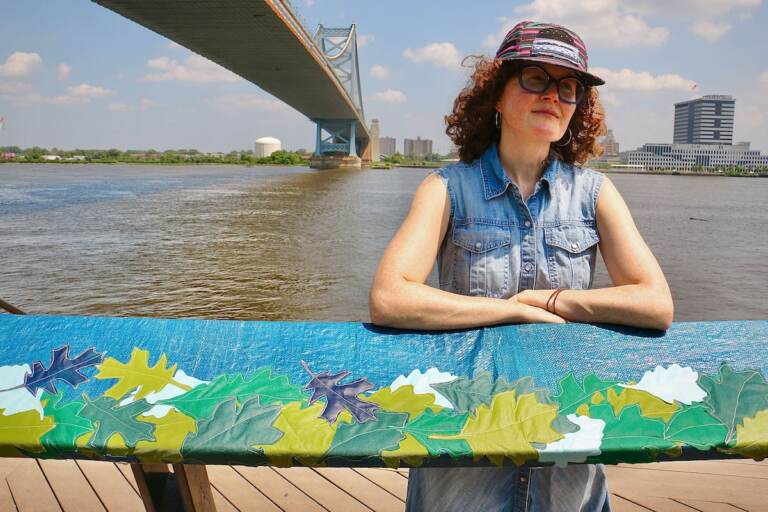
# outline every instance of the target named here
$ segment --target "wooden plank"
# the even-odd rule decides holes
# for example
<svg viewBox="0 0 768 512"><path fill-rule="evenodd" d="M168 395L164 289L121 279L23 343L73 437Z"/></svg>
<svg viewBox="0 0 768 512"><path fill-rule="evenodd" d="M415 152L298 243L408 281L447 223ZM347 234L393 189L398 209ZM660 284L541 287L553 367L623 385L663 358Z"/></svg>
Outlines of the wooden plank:
<svg viewBox="0 0 768 512"><path fill-rule="evenodd" d="M281 512L279 508L253 486L230 466L208 466L209 479L214 487L218 490L239 510L245 512L251 511L258 512Z"/></svg>
<svg viewBox="0 0 768 512"><path fill-rule="evenodd" d="M138 485L133 474L130 463L119 462L121 463L115 463L115 465L124 477L134 490L135 492L139 493Z"/></svg>
<svg viewBox="0 0 768 512"><path fill-rule="evenodd" d="M335 485L343 489L358 500L376 512L402 512L404 509L404 503L368 480L361 475L349 468L315 468L316 471Z"/></svg>
<svg viewBox="0 0 768 512"><path fill-rule="evenodd" d="M6 475L6 479L17 508L21 512L38 512L61 511L61 508L44 476L36 459L18 458L16 459L0 459L0 464L12 468Z"/></svg>
<svg viewBox="0 0 768 512"><path fill-rule="evenodd" d="M16 512L17 510L14 500L7 482L4 478L0 478L0 510L5 511L12 512Z"/></svg>
<svg viewBox="0 0 768 512"><path fill-rule="evenodd" d="M407 479L402 478L397 472L384 469L372 468L356 468L355 471L399 499L404 502L407 494Z"/></svg>
<svg viewBox="0 0 768 512"><path fill-rule="evenodd" d="M205 465L174 464L173 467L176 477L176 481L182 502L185 508L189 512L215 512L215 507L211 490L211 487Z"/></svg>
<svg viewBox="0 0 768 512"><path fill-rule="evenodd" d="M686 499L684 500L676 500L688 505L701 512L744 512L744 508L738 508L726 503L711 502L695 500Z"/></svg>
<svg viewBox="0 0 768 512"><path fill-rule="evenodd" d="M648 469L662 471L674 471L692 473L709 474L731 476L740 476L752 478L759 478L768 479L768 464L732 464L722 461L680 461L678 462L668 462L645 464L620 464L621 467L640 469Z"/></svg>
<svg viewBox="0 0 768 512"><path fill-rule="evenodd" d="M278 473L304 492L328 510L332 512L370 512L370 509L341 489L310 468L274 468Z"/></svg>
<svg viewBox="0 0 768 512"><path fill-rule="evenodd" d="M641 497L651 497L672 498L680 500L695 499L703 501L724 502L748 509L756 507L765 507L766 499L768 495L768 480L764 479L702 474L693 474L670 471L665 472L647 469L607 466L608 481L611 491L626 498Z"/></svg>
<svg viewBox="0 0 768 512"><path fill-rule="evenodd" d="M636 504L651 510L663 512L697 512L697 510L692 507L675 500L668 498L649 497L645 496L642 497L635 495L626 498L634 502Z"/></svg>
<svg viewBox="0 0 768 512"><path fill-rule="evenodd" d="M640 506L633 502L627 499L615 494L611 494L610 497L611 512L648 512L650 509Z"/></svg>
<svg viewBox="0 0 768 512"><path fill-rule="evenodd" d="M84 511L105 511L103 504L77 465L73 460L39 460L40 466L61 507L65 511L79 512Z"/></svg>
<svg viewBox="0 0 768 512"><path fill-rule="evenodd" d="M327 510L270 467L258 467L234 466L235 470L278 506L287 511L297 511L322 512Z"/></svg>
<svg viewBox="0 0 768 512"><path fill-rule="evenodd" d="M230 502L227 499L224 495L219 492L216 488L212 486L212 491L215 507L217 512L239 512L237 508Z"/></svg>
<svg viewBox="0 0 768 512"><path fill-rule="evenodd" d="M107 509L111 512L134 511L143 509L143 504L141 499L134 489L128 482L114 463L101 461L78 460L76 462L90 484L96 492Z"/></svg>

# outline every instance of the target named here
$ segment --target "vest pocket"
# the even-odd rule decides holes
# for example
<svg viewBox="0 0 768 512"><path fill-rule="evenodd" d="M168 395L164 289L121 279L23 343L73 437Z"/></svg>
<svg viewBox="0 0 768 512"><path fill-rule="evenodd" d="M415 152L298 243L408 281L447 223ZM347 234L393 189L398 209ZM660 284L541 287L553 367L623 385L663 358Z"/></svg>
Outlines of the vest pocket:
<svg viewBox="0 0 768 512"><path fill-rule="evenodd" d="M543 227L547 256L547 264L551 284L553 288L561 287L572 289L587 289L591 287L594 271L597 246L599 235L594 227L581 224L562 224L557 226Z"/></svg>
<svg viewBox="0 0 768 512"><path fill-rule="evenodd" d="M456 248L456 256L453 263L453 287L458 293L475 296L498 297L505 295L508 289L510 271L509 254L511 242L511 237L508 229L490 225L473 224L455 226L452 235L452 241Z"/></svg>

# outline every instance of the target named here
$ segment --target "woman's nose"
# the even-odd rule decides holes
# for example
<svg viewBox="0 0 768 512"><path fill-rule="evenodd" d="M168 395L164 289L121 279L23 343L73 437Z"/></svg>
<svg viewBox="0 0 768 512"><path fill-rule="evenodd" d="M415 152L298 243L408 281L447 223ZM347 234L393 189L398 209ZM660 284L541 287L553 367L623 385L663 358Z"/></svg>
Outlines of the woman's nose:
<svg viewBox="0 0 768 512"><path fill-rule="evenodd" d="M547 89L540 93L542 98L548 98L556 102L559 101L558 84L553 81L548 85Z"/></svg>

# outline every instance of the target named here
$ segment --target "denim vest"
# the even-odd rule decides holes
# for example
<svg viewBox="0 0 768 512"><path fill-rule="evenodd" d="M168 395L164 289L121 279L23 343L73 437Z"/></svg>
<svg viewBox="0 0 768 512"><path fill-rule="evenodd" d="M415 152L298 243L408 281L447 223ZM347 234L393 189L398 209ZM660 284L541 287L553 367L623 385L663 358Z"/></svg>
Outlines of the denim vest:
<svg viewBox="0 0 768 512"><path fill-rule="evenodd" d="M592 170L572 165L552 158L527 201L523 200L518 188L505 173L500 163L496 145L491 145L480 158L470 164L459 163L434 171L446 183L450 201L450 224L438 254L439 287L444 290L465 295L507 298L526 289L544 289L551 288L586 289L592 287L599 236L596 227L595 206L603 175Z"/></svg>

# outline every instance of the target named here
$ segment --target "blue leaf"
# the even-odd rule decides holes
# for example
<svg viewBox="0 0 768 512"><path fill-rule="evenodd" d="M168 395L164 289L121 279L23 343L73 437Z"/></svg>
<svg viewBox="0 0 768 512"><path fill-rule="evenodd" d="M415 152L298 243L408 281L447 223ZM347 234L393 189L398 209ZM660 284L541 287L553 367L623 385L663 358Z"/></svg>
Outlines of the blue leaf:
<svg viewBox="0 0 768 512"><path fill-rule="evenodd" d="M32 367L32 373L26 373L24 380L24 386L32 395L36 395L37 389L42 388L53 394L58 393L54 380L61 380L73 387L89 379L80 373L81 369L101 363L105 354L97 352L92 348L87 349L73 359L68 358L69 345L65 345L53 350L51 366L46 369L41 361L36 361Z"/></svg>
<svg viewBox="0 0 768 512"><path fill-rule="evenodd" d="M373 384L365 378L356 380L347 384L337 384L351 373L343 371L331 376L327 371L316 375L304 361L300 362L313 379L303 389L313 391L308 404L313 403L321 397L326 397L326 405L321 416L331 424L335 422L340 412L345 409L353 415L359 424L376 419L374 412L380 407L376 404L358 399L356 395L374 388Z"/></svg>

